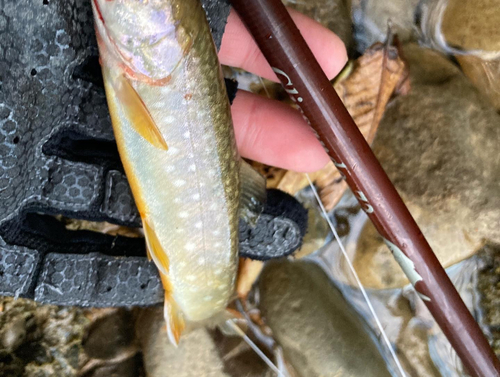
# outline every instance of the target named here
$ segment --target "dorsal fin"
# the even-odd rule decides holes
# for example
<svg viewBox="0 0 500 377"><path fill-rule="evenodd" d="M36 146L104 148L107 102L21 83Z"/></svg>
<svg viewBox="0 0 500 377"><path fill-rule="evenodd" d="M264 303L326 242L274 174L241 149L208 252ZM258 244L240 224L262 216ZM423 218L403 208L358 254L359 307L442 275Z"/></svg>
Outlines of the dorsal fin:
<svg viewBox="0 0 500 377"><path fill-rule="evenodd" d="M265 178L255 170L245 161L241 159L240 170L241 187L240 202L240 218L244 219L249 225L254 226L256 225L257 220L264 208L267 197L266 184Z"/></svg>
<svg viewBox="0 0 500 377"><path fill-rule="evenodd" d="M144 103L137 92L134 88L129 80L123 75L119 75L116 80L114 87L116 93L123 106L123 108L135 130L138 133L151 144L156 147L163 150L167 150L168 146L163 137L155 122Z"/></svg>

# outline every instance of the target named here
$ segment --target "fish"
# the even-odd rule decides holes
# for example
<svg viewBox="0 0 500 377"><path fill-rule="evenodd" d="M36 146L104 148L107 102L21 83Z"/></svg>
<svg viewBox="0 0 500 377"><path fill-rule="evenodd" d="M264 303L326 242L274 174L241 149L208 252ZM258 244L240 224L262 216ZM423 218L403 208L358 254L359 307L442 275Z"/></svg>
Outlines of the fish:
<svg viewBox="0 0 500 377"><path fill-rule="evenodd" d="M216 50L204 10L198 0L92 0L97 41L108 107L121 161L142 221L148 255L157 266L165 293L164 314L169 340L177 346L187 323L201 323L223 311L234 296L238 262L238 227L240 216L254 224L265 200L265 180L240 157L235 140L228 98Z"/></svg>

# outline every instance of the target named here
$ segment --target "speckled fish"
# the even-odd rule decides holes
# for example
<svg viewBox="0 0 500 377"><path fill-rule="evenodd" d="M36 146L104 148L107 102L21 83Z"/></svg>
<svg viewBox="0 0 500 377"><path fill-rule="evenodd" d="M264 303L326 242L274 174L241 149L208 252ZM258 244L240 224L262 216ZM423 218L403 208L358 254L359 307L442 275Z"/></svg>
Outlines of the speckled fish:
<svg viewBox="0 0 500 377"><path fill-rule="evenodd" d="M247 211L241 211L240 198L254 205L265 195L265 185L262 178L240 159L236 148L228 99L215 48L205 14L198 0L93 0L94 17L107 99L120 156L142 220L149 255L158 267L165 291L165 317L170 340L176 345L187 322L204 321L225 309L233 294L237 267L239 213Z"/></svg>

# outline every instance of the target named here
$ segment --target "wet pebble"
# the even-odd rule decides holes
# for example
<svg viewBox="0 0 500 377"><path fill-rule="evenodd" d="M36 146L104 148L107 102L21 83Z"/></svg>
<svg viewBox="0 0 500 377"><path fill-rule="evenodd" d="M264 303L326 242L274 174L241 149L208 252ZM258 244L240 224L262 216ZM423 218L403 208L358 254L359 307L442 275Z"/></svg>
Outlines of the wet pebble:
<svg viewBox="0 0 500 377"><path fill-rule="evenodd" d="M25 324L26 326L26 321L24 317L18 317L8 323L3 329L0 335L0 343L3 349L9 352L13 352L24 342L26 335L26 331Z"/></svg>
<svg viewBox="0 0 500 377"><path fill-rule="evenodd" d="M283 260L268 263L264 269L259 283L261 302L260 306L264 318L272 330L275 338L283 348L285 357L293 366L301 376L374 376L390 376L382 357L366 330L363 322L347 303L319 266L304 261L292 262Z"/></svg>
<svg viewBox="0 0 500 377"><path fill-rule="evenodd" d="M111 309L107 314L99 318L93 322L88 331L86 337L83 341L83 346L86 353L89 357L99 359L110 359L116 357L121 353L126 352L127 348L133 347L134 335L133 319L130 311L123 309Z"/></svg>

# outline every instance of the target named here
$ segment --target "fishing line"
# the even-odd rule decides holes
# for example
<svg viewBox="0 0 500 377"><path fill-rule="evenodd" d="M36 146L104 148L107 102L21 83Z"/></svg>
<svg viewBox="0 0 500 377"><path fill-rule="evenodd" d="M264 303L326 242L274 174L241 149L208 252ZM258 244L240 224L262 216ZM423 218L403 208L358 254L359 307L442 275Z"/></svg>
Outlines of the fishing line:
<svg viewBox="0 0 500 377"><path fill-rule="evenodd" d="M268 366L271 369L276 373L277 373L278 377L286 377L278 368L259 348L245 333L238 325L236 325L232 319L226 320L226 324L240 336L256 353Z"/></svg>
<svg viewBox="0 0 500 377"><path fill-rule="evenodd" d="M377 315L365 290L353 266L341 240L331 221L328 216L326 211L314 185L308 174L306 173L307 180L321 209L322 213L335 237L346 260L350 270L354 277L365 300L371 313L372 314L384 340L396 364L401 376L406 377L406 373L404 371L388 337Z"/></svg>

